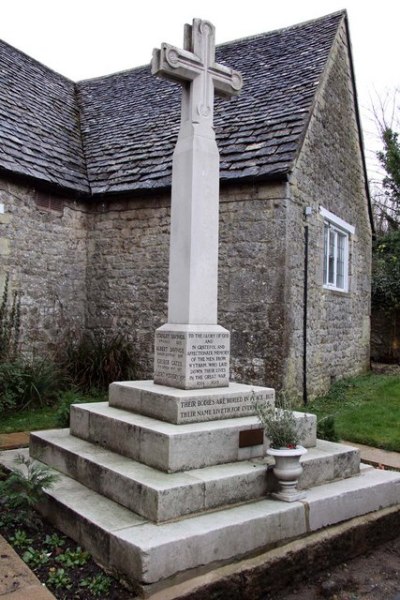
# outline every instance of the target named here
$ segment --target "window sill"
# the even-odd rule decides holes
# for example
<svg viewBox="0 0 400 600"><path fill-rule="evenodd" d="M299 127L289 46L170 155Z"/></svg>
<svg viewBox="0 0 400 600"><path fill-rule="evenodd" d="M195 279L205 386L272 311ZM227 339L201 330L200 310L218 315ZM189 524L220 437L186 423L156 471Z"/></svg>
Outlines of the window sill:
<svg viewBox="0 0 400 600"><path fill-rule="evenodd" d="M339 295L349 295L350 291L351 290L346 289L342 289L331 286L325 286L324 284L323 289L324 290L328 292L332 292L335 293Z"/></svg>

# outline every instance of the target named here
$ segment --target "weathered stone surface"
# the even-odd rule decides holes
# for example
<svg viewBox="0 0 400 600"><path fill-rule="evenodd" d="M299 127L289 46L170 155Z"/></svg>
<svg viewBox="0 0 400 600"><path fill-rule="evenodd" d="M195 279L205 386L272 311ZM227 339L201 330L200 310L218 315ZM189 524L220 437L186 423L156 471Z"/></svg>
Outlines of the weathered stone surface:
<svg viewBox="0 0 400 600"><path fill-rule="evenodd" d="M217 325L175 325L169 323L158 329L155 333L154 383L181 389L204 389L229 386L229 370L230 336L228 331Z"/></svg>
<svg viewBox="0 0 400 600"><path fill-rule="evenodd" d="M109 402L111 406L177 424L207 421L246 416L255 414L254 402L273 404L275 393L273 389L242 384L232 383L228 387L211 390L180 390L158 385L149 380L147 381L117 382L110 385ZM76 432L81 425L78 420L74 425Z"/></svg>
<svg viewBox="0 0 400 600"><path fill-rule="evenodd" d="M240 432L261 429L258 417L252 416L177 425L160 421L143 415L131 413L110 406L106 403L91 403L71 406L71 434L101 445L113 451L166 472L175 472L201 468L208 466L263 457L269 444L268 440L264 435L264 443L248 447L240 447L239 440ZM315 445L315 416L312 430L302 441L303 445ZM303 413L297 413L299 420L305 419ZM80 416L85 413L90 417L84 417L85 421ZM88 424L85 429L82 425L83 421Z"/></svg>
<svg viewBox="0 0 400 600"><path fill-rule="evenodd" d="M138 517L126 509L75 482L63 475L47 495L47 501L41 505L42 510L59 527L90 550L105 565L124 574L139 585L147 585L155 582L176 583L176 577L185 572L188 576L216 568L223 562L229 563L250 554L260 553L278 542L289 541L331 524L343 522L365 513L400 504L400 474L391 472L371 469L356 477L319 486L307 492L306 500L289 504L266 499L173 522L156 525ZM1 462L11 468L18 450L2 453Z"/></svg>
<svg viewBox="0 0 400 600"><path fill-rule="evenodd" d="M273 462L271 458L252 460L212 466L181 473L167 474L101 447L70 435L67 429L31 433L30 455L140 515L154 522L162 522L191 514L257 499L276 489L276 483L271 468ZM353 458L353 449L330 443L321 443L317 448L313 448L302 458L303 473L299 481L299 488L307 488L338 478L334 471L335 456L347 454ZM352 461L352 471L348 476L357 474L359 470L359 461L355 456Z"/></svg>
<svg viewBox="0 0 400 600"><path fill-rule="evenodd" d="M307 368L307 386L311 396L328 389L333 381L346 375L353 375L369 368L369 303L371 256L371 222L365 197L367 183L359 141L360 135L354 107L356 102L354 89L349 83L351 76L347 33L344 23L339 29L326 69L301 152L289 184L292 202L287 214L288 245L286 275L287 328L289 353L284 382L286 388L299 389L303 376L303 349L302 312L288 307L303 306L304 280L304 226L308 224L309 238ZM321 206L355 227L355 233L350 239L350 254L349 291L342 293L323 288L323 220L318 211ZM312 214L305 219L304 207L311 207Z"/></svg>
<svg viewBox="0 0 400 600"><path fill-rule="evenodd" d="M35 355L48 355L49 351L57 349L67 330L79 330L84 327L87 295L85 287L87 259L87 245L86 216L84 207L78 208L76 204L67 198L61 198L65 206L58 211L41 209L35 202L36 191L31 188L9 183L1 179L0 200L4 205L6 223L0 223L0 236L6 240L9 252L0 259L0 294L3 288L5 273L10 273L10 290L18 290L21 294L21 335L22 349ZM57 196L48 193L49 198L60 200Z"/></svg>

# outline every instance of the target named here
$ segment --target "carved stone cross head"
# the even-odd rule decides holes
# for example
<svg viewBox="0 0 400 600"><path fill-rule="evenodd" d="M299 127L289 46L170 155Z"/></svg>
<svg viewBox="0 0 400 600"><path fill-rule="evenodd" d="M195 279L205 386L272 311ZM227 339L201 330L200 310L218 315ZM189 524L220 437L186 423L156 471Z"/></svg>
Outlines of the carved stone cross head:
<svg viewBox="0 0 400 600"><path fill-rule="evenodd" d="M182 101L182 122L203 123L212 126L213 118L214 90L220 96L228 98L239 93L243 84L242 77L240 73L220 64L215 63L215 28L210 22L194 18L192 26L185 24L184 37L184 48L180 49L166 43L161 44L161 49L153 50L152 73L183 84L184 91Z"/></svg>

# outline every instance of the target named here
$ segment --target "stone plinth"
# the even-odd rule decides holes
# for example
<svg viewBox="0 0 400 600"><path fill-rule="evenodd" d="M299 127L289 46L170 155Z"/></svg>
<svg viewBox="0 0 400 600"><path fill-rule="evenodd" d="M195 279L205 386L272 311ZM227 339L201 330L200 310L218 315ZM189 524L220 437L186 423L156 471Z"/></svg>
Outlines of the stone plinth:
<svg viewBox="0 0 400 600"><path fill-rule="evenodd" d="M40 509L54 524L93 554L96 559L108 568L124 576L134 583L142 597L148 597L152 592L176 583L178 578L188 578L209 571L222 564L237 565L238 558L258 554L269 548L322 529L383 508L398 505L400 500L400 474L387 471L367 469L355 477L322 484L308 491L305 500L289 504L267 498L192 515L168 523L154 523L63 474L46 494L45 500L40 504ZM17 468L13 460L21 451L2 452L1 463L10 468Z"/></svg>
<svg viewBox="0 0 400 600"><path fill-rule="evenodd" d="M263 457L268 446L268 441L263 435L263 431L256 416L243 417L197 423L189 423L178 425L167 423L141 415L112 407L105 403L89 403L71 406L71 434L82 439L101 446L164 472L173 473L220 464ZM315 444L315 425L313 431L302 440L302 445L311 446ZM300 422L304 417L304 413L297 413Z"/></svg>
<svg viewBox="0 0 400 600"><path fill-rule="evenodd" d="M158 329L155 334L154 383L181 389L195 389L225 387L229 385L229 369L230 335L227 330L218 325L189 325L167 324Z"/></svg>
<svg viewBox="0 0 400 600"><path fill-rule="evenodd" d="M235 383L230 383L229 387L192 390L177 389L157 384L150 380L138 381L115 382L110 385L109 398L109 405L118 408L175 424L192 423L225 419L255 415L255 409L254 402L260 403L273 404L275 394L273 389L264 387Z"/></svg>

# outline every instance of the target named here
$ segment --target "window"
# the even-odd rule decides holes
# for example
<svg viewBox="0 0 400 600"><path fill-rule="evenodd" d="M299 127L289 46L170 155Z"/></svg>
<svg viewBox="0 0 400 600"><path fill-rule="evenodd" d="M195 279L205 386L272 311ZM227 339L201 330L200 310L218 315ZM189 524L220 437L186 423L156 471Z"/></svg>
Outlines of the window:
<svg viewBox="0 0 400 600"><path fill-rule="evenodd" d="M62 198L39 191L36 191L35 196L36 205L40 210L51 211L62 213L64 208L64 202Z"/></svg>
<svg viewBox="0 0 400 600"><path fill-rule="evenodd" d="M348 280L349 266L349 245L350 235L354 234L355 228L332 213L321 207L320 212L324 219L323 283L324 287L329 289L346 292L349 288Z"/></svg>

